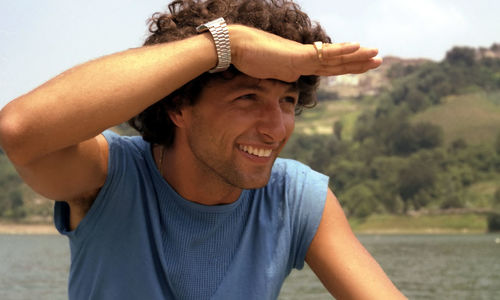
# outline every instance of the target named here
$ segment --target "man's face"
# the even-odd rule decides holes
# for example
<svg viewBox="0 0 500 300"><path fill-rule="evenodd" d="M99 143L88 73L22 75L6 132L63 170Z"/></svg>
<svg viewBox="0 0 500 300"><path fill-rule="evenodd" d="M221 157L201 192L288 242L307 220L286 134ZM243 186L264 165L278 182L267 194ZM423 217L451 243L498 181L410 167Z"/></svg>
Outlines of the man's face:
<svg viewBox="0 0 500 300"><path fill-rule="evenodd" d="M200 175L218 179L221 183L243 189L259 188L267 184L272 166L275 160L293 131L295 118L295 108L298 98L298 91L293 85L274 80L259 80L243 75L239 75L230 80L224 79L213 81L205 87L195 105L187 106L182 109L188 151L192 152L195 168Z"/></svg>

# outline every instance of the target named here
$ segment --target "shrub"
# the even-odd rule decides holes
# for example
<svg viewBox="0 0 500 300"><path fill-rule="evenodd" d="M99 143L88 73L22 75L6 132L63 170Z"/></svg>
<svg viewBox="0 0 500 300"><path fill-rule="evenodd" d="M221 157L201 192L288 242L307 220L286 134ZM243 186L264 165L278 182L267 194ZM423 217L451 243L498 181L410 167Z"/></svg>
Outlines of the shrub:
<svg viewBox="0 0 500 300"><path fill-rule="evenodd" d="M498 213L491 213L488 217L487 219L488 229L489 232L496 232L500 231L500 214Z"/></svg>

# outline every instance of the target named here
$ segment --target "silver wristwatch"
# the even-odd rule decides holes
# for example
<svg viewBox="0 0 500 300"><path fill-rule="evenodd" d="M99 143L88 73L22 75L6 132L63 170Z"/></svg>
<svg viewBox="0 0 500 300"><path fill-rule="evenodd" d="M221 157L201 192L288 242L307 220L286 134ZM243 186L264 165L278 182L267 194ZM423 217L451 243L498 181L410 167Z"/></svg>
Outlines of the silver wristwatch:
<svg viewBox="0 0 500 300"><path fill-rule="evenodd" d="M222 17L201 25L196 28L197 32L202 33L200 32L210 31L214 41L218 58L218 62L216 67L210 70L209 69L209 73L213 73L225 71L230 66L231 62L231 53L229 36L229 32L225 21Z"/></svg>

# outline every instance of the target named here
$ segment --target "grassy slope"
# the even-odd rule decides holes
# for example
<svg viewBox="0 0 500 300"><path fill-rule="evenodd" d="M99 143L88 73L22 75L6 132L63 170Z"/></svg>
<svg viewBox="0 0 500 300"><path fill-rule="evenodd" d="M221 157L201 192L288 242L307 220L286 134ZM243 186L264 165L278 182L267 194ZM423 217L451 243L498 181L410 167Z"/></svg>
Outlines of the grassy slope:
<svg viewBox="0 0 500 300"><path fill-rule="evenodd" d="M483 181L475 183L468 187L467 188L464 195L467 200L468 207L474 207L472 208L482 209L491 207L491 203L493 200L494 194L497 189L500 188L499 181L500 183L500 174L498 174L497 178L487 181Z"/></svg>
<svg viewBox="0 0 500 300"><path fill-rule="evenodd" d="M463 95L446 97L441 105L434 106L414 116L412 122L430 122L442 127L445 135L445 142L448 143L459 138L465 139L469 144L490 143L500 131L500 92L488 93L479 92ZM349 99L344 100L320 102L315 108L304 111L297 119L295 132L309 134L331 134L333 130L333 125L337 120L343 123L343 134L347 139L351 137L357 117L365 110L373 110L375 104L367 101L360 101Z"/></svg>
<svg viewBox="0 0 500 300"><path fill-rule="evenodd" d="M372 215L365 220L353 219L349 220L354 231L358 233L477 233L486 232L487 226L486 215L480 214L466 213L464 214L421 215L415 216L383 215Z"/></svg>
<svg viewBox="0 0 500 300"><path fill-rule="evenodd" d="M415 116L412 121L417 122L426 121L442 126L445 136L445 142L448 143L458 138L463 138L470 144L491 143L500 131L500 92L490 93L476 92L467 95L451 96L445 98L442 104L431 108ZM444 233L485 232L487 227L485 214L479 214L469 213L467 214L426 215L408 217L402 216L374 215L365 220L350 219L351 224L356 232L362 233L371 232L394 233ZM331 134L334 122L338 120L342 121L344 126L343 134L347 139L351 137L357 117L365 110L374 108L374 103L352 100L320 102L316 108L305 112L297 119L296 132L310 134ZM473 206L477 208L487 207L492 196L499 184L495 181L488 181L474 184L468 188L466 197L474 200Z"/></svg>
<svg viewBox="0 0 500 300"><path fill-rule="evenodd" d="M445 133L445 140L448 142L460 137L464 138L468 143L473 144L484 142L491 142L500 130L500 92L492 93L477 92L472 94L446 97L442 105L433 107L415 116L413 122L428 121L442 126ZM458 214L456 215L430 215L409 217L405 216L372 216L365 220L351 219L351 224L356 232L432 233L451 232L484 232L486 228L486 216L479 214ZM369 110L374 108L375 103L367 101L346 100L320 102L316 108L304 111L302 115L297 118L296 132L310 134L331 134L334 122L340 120L343 124L343 135L347 140L351 137L357 117L365 110ZM480 182L469 187L467 192L474 196L481 195L474 204L481 208L481 202L485 204L496 188L498 182ZM34 207L41 201L36 198Z"/></svg>
<svg viewBox="0 0 500 300"><path fill-rule="evenodd" d="M374 109L374 104L369 102L349 99L343 99L345 100L331 101L326 101L320 102L314 109L307 109L296 119L295 132L303 134L332 134L334 123L338 121L342 122L343 126L342 132L344 137L349 140L352 135L354 130L355 123L359 115L364 111L368 109Z"/></svg>
<svg viewBox="0 0 500 300"><path fill-rule="evenodd" d="M413 119L414 123L424 121L433 123L442 127L445 134L445 142L448 143L458 138L463 138L470 144L489 143L494 140L496 136L500 131L500 92L492 93L479 92L463 95L446 97L441 105L435 106L417 115Z"/></svg>

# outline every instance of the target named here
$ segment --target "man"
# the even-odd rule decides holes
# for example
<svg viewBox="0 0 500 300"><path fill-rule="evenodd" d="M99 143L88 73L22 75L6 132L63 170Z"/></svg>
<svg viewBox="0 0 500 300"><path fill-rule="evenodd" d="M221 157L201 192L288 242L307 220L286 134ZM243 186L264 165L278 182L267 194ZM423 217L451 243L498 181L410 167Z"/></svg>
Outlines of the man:
<svg viewBox="0 0 500 300"><path fill-rule="evenodd" d="M153 15L150 27L152 33L145 46L104 57L70 69L31 92L9 103L0 113L0 142L22 177L36 192L56 200L55 219L58 230L69 237L71 249L70 299L272 299L278 296L281 285L292 268L301 269L305 260L331 293L340 299L391 299L404 298L353 235L338 203L328 186L327 178L294 161L276 159L294 129L294 114L303 107L314 105L313 92L319 76L364 72L381 64L375 49L360 48L357 44L332 44L319 26L312 26L307 16L291 1L240 0L180 1L171 3L169 13ZM144 138L119 137L105 129L129 120Z"/></svg>

